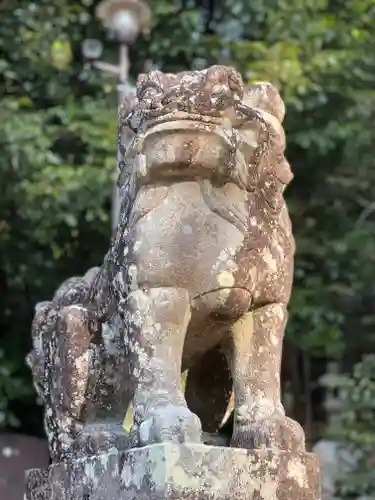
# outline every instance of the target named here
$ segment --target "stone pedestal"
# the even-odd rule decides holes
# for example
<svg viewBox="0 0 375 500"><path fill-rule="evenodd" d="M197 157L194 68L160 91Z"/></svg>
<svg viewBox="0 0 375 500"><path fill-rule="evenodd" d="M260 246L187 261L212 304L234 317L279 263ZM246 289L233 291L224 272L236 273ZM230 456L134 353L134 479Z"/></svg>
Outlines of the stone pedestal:
<svg viewBox="0 0 375 500"><path fill-rule="evenodd" d="M316 455L308 453L294 454L269 450L258 450L248 451L240 449L201 445L184 445L158 444L119 453L115 451L112 453L79 460L73 463L52 465L49 469L35 469L27 472L25 500L320 500L319 464Z"/></svg>

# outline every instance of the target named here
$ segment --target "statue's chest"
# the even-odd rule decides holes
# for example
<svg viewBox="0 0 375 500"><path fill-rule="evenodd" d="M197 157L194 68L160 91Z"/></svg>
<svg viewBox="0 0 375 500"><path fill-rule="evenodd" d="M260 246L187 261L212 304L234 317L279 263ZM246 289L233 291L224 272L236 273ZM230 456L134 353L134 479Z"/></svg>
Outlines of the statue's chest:
<svg viewBox="0 0 375 500"><path fill-rule="evenodd" d="M187 182L173 185L145 189L139 193L130 218L127 259L137 270L138 282L157 283L167 286L171 283L186 288L194 294L217 288L220 284L219 280L228 275L232 277L237 268L234 257L242 248L246 233L246 221L245 206L232 210L228 197L222 193L222 197L214 195L208 187L196 182Z"/></svg>
<svg viewBox="0 0 375 500"><path fill-rule="evenodd" d="M133 207L130 219L130 226L147 225L150 229L155 222L158 228L168 225L170 231L174 228L183 234L198 232L209 234L214 229L224 229L228 223L245 235L248 227L249 206L248 193L240 189L236 185L229 183L219 187L215 187L208 181L179 182L168 186L146 186L140 190ZM210 227L213 220L217 220L214 227ZM190 229L183 229L186 225L191 225ZM221 224L218 219L223 219Z"/></svg>
<svg viewBox="0 0 375 500"><path fill-rule="evenodd" d="M193 295L224 287L247 286L248 281L254 281L254 277L248 273L250 268L267 267L272 273L276 258L278 266L283 260L283 248L280 244L279 238L281 234L276 223L274 231L259 207L255 195L241 190L232 183L217 188L207 181L179 183L169 186L150 187L144 188L139 192L131 213L125 245L125 268L131 270L132 277L139 285L144 284L156 286L178 286L188 289Z"/></svg>
<svg viewBox="0 0 375 500"><path fill-rule="evenodd" d="M233 183L228 183L222 186L213 186L210 181L180 182L169 186L145 187L141 189L134 204L129 222L132 238L137 240L146 238L155 243L164 241L166 245L178 246L183 243L185 250L188 244L224 247L241 245L242 246L257 247L272 246L273 242L291 233L290 221L286 209L276 216L269 216L263 200L259 193L254 193L243 190Z"/></svg>

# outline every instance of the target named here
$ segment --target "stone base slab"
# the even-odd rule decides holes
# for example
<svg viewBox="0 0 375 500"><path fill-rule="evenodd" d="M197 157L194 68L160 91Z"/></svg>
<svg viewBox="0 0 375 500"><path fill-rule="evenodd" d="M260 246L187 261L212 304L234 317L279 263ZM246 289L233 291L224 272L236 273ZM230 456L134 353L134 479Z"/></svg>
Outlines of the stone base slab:
<svg viewBox="0 0 375 500"><path fill-rule="evenodd" d="M271 450L246 450L213 446L191 444L187 445L157 444L138 449L132 449L121 453L115 452L77 460L73 463L52 465L49 469L34 469L27 472L25 500L320 500L319 462L316 454L306 453L297 454Z"/></svg>

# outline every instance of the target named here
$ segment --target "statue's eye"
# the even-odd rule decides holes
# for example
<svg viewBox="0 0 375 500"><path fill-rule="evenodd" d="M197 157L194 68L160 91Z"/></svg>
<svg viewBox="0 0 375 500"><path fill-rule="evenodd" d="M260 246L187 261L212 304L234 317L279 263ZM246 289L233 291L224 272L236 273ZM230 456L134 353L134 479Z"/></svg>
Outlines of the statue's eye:
<svg viewBox="0 0 375 500"><path fill-rule="evenodd" d="M125 124L135 133L138 131L135 129L134 116L134 112L130 112L126 117L125 120Z"/></svg>
<svg viewBox="0 0 375 500"><path fill-rule="evenodd" d="M138 132L140 123L140 118L139 113L135 112L137 111L133 111L129 113L125 119L125 123L135 134Z"/></svg>

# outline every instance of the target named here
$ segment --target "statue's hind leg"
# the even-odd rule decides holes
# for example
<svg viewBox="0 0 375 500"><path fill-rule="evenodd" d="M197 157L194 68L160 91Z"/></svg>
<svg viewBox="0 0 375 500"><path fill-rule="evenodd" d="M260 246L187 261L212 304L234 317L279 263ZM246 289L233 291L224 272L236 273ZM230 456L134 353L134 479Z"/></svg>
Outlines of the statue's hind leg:
<svg viewBox="0 0 375 500"><path fill-rule="evenodd" d="M235 394L236 398L234 420L234 429L231 446L252 449L265 447L286 450L305 451L305 439L303 430L299 424L286 416L281 402L280 371L283 338L287 317L286 307L281 304L269 304L247 314L233 325L232 330L233 348L231 355Z"/></svg>
<svg viewBox="0 0 375 500"><path fill-rule="evenodd" d="M201 426L198 417L188 410L185 399L180 387L181 363L185 337L191 314L189 296L187 290L172 288L154 288L144 291L139 290L130 294L127 300L125 319L128 325L128 336L126 343L129 348L130 369L137 385L133 402L134 413L131 434L133 445L138 446L161 442L201 442Z"/></svg>

